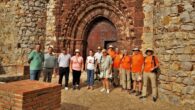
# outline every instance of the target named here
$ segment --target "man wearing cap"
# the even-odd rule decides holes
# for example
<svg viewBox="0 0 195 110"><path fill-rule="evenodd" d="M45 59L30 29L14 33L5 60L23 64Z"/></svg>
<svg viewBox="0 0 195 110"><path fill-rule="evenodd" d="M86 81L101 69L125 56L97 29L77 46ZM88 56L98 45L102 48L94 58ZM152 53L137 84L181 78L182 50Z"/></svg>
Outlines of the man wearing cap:
<svg viewBox="0 0 195 110"><path fill-rule="evenodd" d="M132 62L131 64L132 72L133 88L133 90L129 93L136 93L136 97L137 96L141 95L142 87L142 69L144 62L144 58L142 54L143 53L141 53L139 48L135 48L133 49ZM137 87L138 84L138 89Z"/></svg>
<svg viewBox="0 0 195 110"><path fill-rule="evenodd" d="M82 72L84 68L84 63L83 58L84 57L80 56L80 50L78 49L75 50L75 55L71 58L70 65L70 69L73 75L73 90L77 89L80 90L80 82L81 72Z"/></svg>
<svg viewBox="0 0 195 110"><path fill-rule="evenodd" d="M103 87L100 91L102 92L106 91L108 94L110 91L109 84L109 80L108 80L110 77L110 75L112 71L112 59L108 54L107 56L107 52L106 49L103 49L102 52L103 55L100 61L100 65L99 63L100 69L100 78L102 79Z"/></svg>
<svg viewBox="0 0 195 110"><path fill-rule="evenodd" d="M113 48L114 48L113 45L109 45L108 52L108 53L111 57L113 60L115 56L115 52Z"/></svg>
<svg viewBox="0 0 195 110"><path fill-rule="evenodd" d="M96 76L95 80L99 80L99 77L98 76L100 73L99 65L101 57L102 57L101 49L100 45L97 49L97 51L94 56L97 63L96 68L96 73L95 71L96 75Z"/></svg>
<svg viewBox="0 0 195 110"><path fill-rule="evenodd" d="M119 74L120 64L123 56L120 52L118 48L116 48L115 51L115 56L113 60L113 73L114 71L113 78L113 86L116 87L120 85L119 82L120 82L119 79Z"/></svg>
<svg viewBox="0 0 195 110"><path fill-rule="evenodd" d="M59 70L59 79L58 84L61 84L62 86L62 80L65 75L65 88L63 89L68 90L69 75L69 68L71 55L69 54L68 53L66 49L64 49L66 48L62 49L62 53L60 54L58 58Z"/></svg>
<svg viewBox="0 0 195 110"><path fill-rule="evenodd" d="M155 72L154 71L155 69L159 67L159 62L157 57L152 55L154 54L154 52L152 48L148 48L145 53L147 56L146 55L144 63L143 76L143 85L142 96L139 98L142 99L146 98L147 94L148 80L148 78L151 82L152 87L152 91L153 101L156 102L157 98L157 90L156 77L157 77Z"/></svg>

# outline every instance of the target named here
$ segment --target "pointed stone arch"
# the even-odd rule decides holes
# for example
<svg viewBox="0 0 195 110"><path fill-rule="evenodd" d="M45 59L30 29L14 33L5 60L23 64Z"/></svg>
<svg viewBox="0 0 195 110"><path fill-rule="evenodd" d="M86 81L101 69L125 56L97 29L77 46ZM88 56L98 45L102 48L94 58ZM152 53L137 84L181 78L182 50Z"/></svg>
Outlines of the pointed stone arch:
<svg viewBox="0 0 195 110"><path fill-rule="evenodd" d="M130 32L135 30L134 29L134 21L132 12L126 7L125 3L121 0L80 0L73 5L66 18L61 18L64 16L61 16L60 24L59 22L60 28L60 33L59 38L60 36L61 41L64 41L64 46L70 48L73 53L74 48L78 48L82 50L83 46L82 46L85 41L84 36L86 29L91 22L95 19L99 17L103 17L107 19L113 23L116 28L118 34L118 38L117 42L119 43L123 43L124 44L121 48L125 47L129 48L132 47L133 43L134 43L135 39L127 41L129 40L126 39L130 36ZM65 10L63 8L63 6L61 10ZM60 14L63 15L63 13Z"/></svg>

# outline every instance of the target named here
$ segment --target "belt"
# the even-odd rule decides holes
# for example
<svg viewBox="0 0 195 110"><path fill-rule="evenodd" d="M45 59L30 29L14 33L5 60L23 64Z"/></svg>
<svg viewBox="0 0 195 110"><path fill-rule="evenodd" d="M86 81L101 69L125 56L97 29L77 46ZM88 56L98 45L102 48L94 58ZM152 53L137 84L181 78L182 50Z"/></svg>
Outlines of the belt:
<svg viewBox="0 0 195 110"><path fill-rule="evenodd" d="M44 67L46 69L52 69L54 68L50 68Z"/></svg>

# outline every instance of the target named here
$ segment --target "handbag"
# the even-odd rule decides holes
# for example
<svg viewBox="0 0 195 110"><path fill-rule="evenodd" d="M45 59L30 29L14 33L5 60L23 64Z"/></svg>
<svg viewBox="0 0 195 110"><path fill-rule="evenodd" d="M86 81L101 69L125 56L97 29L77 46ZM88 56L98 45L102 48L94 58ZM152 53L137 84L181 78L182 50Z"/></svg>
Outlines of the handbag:
<svg viewBox="0 0 195 110"><path fill-rule="evenodd" d="M161 72L161 71L159 67L156 68L151 71L156 74L162 73ZM152 56L152 60L154 61L154 68L156 65L155 56Z"/></svg>

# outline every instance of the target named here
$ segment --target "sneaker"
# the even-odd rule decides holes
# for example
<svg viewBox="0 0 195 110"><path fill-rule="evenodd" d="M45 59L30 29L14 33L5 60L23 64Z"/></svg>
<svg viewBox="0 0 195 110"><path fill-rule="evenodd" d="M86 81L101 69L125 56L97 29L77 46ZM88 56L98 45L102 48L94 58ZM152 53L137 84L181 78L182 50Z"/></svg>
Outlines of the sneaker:
<svg viewBox="0 0 195 110"><path fill-rule="evenodd" d="M68 89L68 87L63 88L67 91Z"/></svg>
<svg viewBox="0 0 195 110"><path fill-rule="evenodd" d="M90 88L88 85L87 89L89 90Z"/></svg>
<svg viewBox="0 0 195 110"><path fill-rule="evenodd" d="M141 92L137 92L136 95L136 96L140 96L141 94Z"/></svg>
<svg viewBox="0 0 195 110"><path fill-rule="evenodd" d="M73 90L76 90L76 86L73 86Z"/></svg>
<svg viewBox="0 0 195 110"><path fill-rule="evenodd" d="M106 92L108 95L110 92L109 88Z"/></svg>
<svg viewBox="0 0 195 110"><path fill-rule="evenodd" d="M157 100L157 98L155 97L153 97L153 102L156 102Z"/></svg>
<svg viewBox="0 0 195 110"><path fill-rule="evenodd" d="M79 90L80 90L80 86L78 85L76 85L76 89Z"/></svg>
<svg viewBox="0 0 195 110"><path fill-rule="evenodd" d="M121 88L122 93L123 91L127 91L125 90L127 89Z"/></svg>
<svg viewBox="0 0 195 110"><path fill-rule="evenodd" d="M112 84L115 89L116 87L118 86L114 83Z"/></svg>
<svg viewBox="0 0 195 110"><path fill-rule="evenodd" d="M105 88L103 88L99 91L102 92L106 91L105 90Z"/></svg>
<svg viewBox="0 0 195 110"><path fill-rule="evenodd" d="M139 99L145 99L146 97L147 96L143 96L139 97Z"/></svg>
<svg viewBox="0 0 195 110"><path fill-rule="evenodd" d="M135 90L131 90L130 92L131 94L137 92Z"/></svg>

